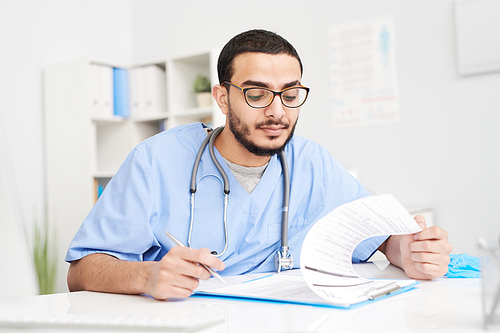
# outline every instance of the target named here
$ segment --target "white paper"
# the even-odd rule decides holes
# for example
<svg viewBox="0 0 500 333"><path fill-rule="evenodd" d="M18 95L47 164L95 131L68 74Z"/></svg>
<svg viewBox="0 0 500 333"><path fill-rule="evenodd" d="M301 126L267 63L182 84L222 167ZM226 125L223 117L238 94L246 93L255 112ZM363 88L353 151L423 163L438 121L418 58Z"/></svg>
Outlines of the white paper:
<svg viewBox="0 0 500 333"><path fill-rule="evenodd" d="M399 202L392 195L382 195L363 198L338 207L315 224L308 233L304 241L300 259L302 276L294 276L293 270L278 274L254 276L252 281L235 280L233 284L230 278L226 278L228 286L220 287L221 284L201 284L197 291L207 293L240 297L297 302L312 304L328 304L346 307L415 283L413 280L371 280L359 277L352 267L351 258L355 247L363 240L374 236L416 233L422 230Z"/></svg>
<svg viewBox="0 0 500 333"><path fill-rule="evenodd" d="M391 195L382 195L363 198L338 207L314 225L305 238L301 254L301 270L308 285L315 293L326 300L336 303L352 304L364 299L369 295L384 291L384 288L393 286L394 281L386 280L370 280L359 277L353 269L351 261L352 254L356 246L365 239L381 235L393 235L415 233L422 230L400 203Z"/></svg>

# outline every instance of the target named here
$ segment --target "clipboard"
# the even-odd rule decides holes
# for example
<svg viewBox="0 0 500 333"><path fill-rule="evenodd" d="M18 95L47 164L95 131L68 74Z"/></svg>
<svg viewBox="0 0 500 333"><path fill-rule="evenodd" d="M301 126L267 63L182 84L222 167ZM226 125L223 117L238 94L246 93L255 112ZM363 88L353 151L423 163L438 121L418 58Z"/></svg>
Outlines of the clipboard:
<svg viewBox="0 0 500 333"><path fill-rule="evenodd" d="M370 293L361 292L357 294L351 293L350 302L347 297L339 298L338 302L325 299L316 294L308 285L302 275L297 275L298 270L293 274L271 273L254 274L250 280L243 281L238 277L226 277L227 286L222 286L215 281L211 283L202 283L198 289L196 289L192 297L205 297L226 298L247 301L256 301L273 302L333 308L342 309L352 309L378 301L414 289L420 282L413 280L386 280L378 279L372 280L361 278L361 281L373 281L380 285L386 285L391 287Z"/></svg>
<svg viewBox="0 0 500 333"><path fill-rule="evenodd" d="M300 256L300 276L286 271L276 274L261 275L242 283L229 283L226 287L220 286L212 289L201 286L195 291L195 295L205 295L246 299L343 308L351 308L357 305L378 300L413 289L419 283L413 280L364 279L354 271L351 260L354 249L360 243L368 238L379 236L411 234L421 231L420 227L401 204L391 195L381 195L362 198L339 206L315 223L308 232L302 245Z"/></svg>

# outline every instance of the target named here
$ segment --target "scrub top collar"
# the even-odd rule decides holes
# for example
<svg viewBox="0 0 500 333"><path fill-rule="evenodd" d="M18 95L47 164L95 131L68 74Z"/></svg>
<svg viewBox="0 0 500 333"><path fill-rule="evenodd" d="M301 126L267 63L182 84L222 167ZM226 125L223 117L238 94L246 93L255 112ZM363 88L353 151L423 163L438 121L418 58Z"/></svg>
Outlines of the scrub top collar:
<svg viewBox="0 0 500 333"><path fill-rule="evenodd" d="M233 174L222 156L214 145L214 153L219 163L225 172L228 178L230 186L230 192L229 196L231 204L237 203L244 210L246 214L255 214L262 210L270 198L277 184L283 182L282 175L281 164L276 154L272 156L264 173L261 179L253 191L249 193L243 188ZM208 148L203 153L197 177L197 182L199 182L200 178L207 174L212 174L216 175L222 179L211 158ZM199 141L199 147L207 135L201 123L199 129L196 133L196 141ZM252 205L247 204L252 201ZM246 211L248 207L251 211ZM257 200L254 198L260 198Z"/></svg>

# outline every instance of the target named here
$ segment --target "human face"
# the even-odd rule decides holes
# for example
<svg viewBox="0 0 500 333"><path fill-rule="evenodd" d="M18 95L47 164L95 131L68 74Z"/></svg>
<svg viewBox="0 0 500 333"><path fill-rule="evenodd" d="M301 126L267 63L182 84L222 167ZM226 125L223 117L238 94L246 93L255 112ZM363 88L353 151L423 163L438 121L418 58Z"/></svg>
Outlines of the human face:
<svg viewBox="0 0 500 333"><path fill-rule="evenodd" d="M257 156L271 156L280 153L291 139L293 135L295 128L296 122L292 127L287 138L284 143L284 144L278 147L265 147L259 146L249 139L251 132L248 125L242 122L242 120L234 113L229 102L228 107L229 110L228 115L229 127L237 141L251 153ZM270 119L265 123L258 124L257 128L264 125L267 126L272 126L276 124L275 120ZM273 140L277 137L272 137L269 139ZM287 130L291 125L286 125Z"/></svg>
<svg viewBox="0 0 500 333"><path fill-rule="evenodd" d="M227 125L237 141L249 152L258 156L271 156L281 151L291 138L298 118L299 108L288 108L283 106L277 95L272 104L262 109L256 109L248 106L242 93L236 88L226 85L228 92L227 111ZM298 60L291 56L283 54L275 55L260 53L247 53L236 56L233 63L234 74L230 81L242 87L264 87L272 90L279 91L292 86L300 85L301 72Z"/></svg>

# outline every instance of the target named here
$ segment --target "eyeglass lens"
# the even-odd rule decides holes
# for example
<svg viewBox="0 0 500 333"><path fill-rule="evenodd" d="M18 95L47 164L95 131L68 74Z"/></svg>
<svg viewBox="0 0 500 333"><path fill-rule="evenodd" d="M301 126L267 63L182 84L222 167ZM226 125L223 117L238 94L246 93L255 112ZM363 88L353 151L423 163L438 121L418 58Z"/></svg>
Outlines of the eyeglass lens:
<svg viewBox="0 0 500 333"><path fill-rule="evenodd" d="M245 96L247 101L250 106L257 107L265 107L271 104L274 97L274 93L270 90L258 88L252 88L247 90ZM288 107L298 107L302 105L305 101L307 94L306 89L299 87L291 88L286 90L281 93L281 98L282 104Z"/></svg>

